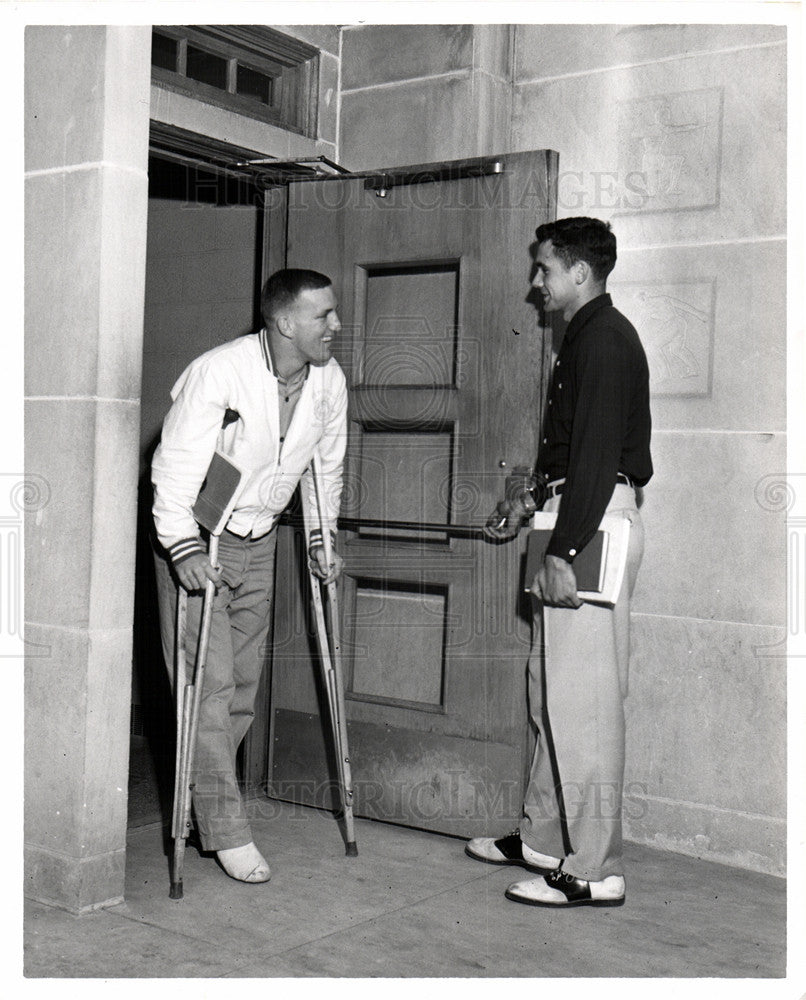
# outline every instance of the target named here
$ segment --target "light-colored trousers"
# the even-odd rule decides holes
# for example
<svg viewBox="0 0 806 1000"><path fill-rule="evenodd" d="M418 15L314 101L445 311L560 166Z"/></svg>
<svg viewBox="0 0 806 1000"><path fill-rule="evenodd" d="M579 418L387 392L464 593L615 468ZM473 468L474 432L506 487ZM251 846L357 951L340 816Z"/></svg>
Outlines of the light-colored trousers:
<svg viewBox="0 0 806 1000"><path fill-rule="evenodd" d="M266 653L266 641L273 598L276 533L275 529L258 539L242 538L225 531L220 536L218 561L224 581L216 592L200 709L198 733L192 778L194 811L202 846L204 850L219 850L243 846L253 840L238 784L236 768L236 752L253 720L256 693ZM173 687L177 586L164 553L157 552L155 559L163 653ZM187 666L189 682L195 662L203 596L189 593L187 620Z"/></svg>
<svg viewBox="0 0 806 1000"><path fill-rule="evenodd" d="M563 869L573 876L594 882L622 872L622 801L625 737L624 701L628 684L630 601L643 552L644 534L632 487L617 484L606 511L623 511L631 522L627 563L619 600L614 608L585 602L580 609L552 608L535 600L532 646L528 669L530 713L538 733L520 828L522 840L537 852L565 859ZM557 511L562 496L547 501L544 510Z"/></svg>

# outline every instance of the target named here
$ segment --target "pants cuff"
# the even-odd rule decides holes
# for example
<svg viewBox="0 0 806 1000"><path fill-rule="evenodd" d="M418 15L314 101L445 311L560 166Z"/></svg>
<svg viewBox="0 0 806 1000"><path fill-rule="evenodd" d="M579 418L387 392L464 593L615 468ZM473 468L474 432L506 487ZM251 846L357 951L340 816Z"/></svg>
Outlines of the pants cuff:
<svg viewBox="0 0 806 1000"><path fill-rule="evenodd" d="M563 859L565 856L565 849L562 845L557 849L553 849L552 845L547 841L542 843L537 842L531 834L524 835L524 832L521 828L520 835L522 843L535 852L545 855L549 857Z"/></svg>
<svg viewBox="0 0 806 1000"><path fill-rule="evenodd" d="M216 851L246 846L254 840L250 828L248 827L232 832L200 832L200 840L204 851Z"/></svg>

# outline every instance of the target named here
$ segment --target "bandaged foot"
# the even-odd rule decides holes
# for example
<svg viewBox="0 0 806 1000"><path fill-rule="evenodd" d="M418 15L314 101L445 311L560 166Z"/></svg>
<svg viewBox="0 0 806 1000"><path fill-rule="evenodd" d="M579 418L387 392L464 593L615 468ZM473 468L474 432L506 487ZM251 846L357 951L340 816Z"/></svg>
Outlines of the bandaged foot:
<svg viewBox="0 0 806 1000"><path fill-rule="evenodd" d="M219 861L227 874L234 879L244 882L253 883L261 883L270 880L270 867L254 843L254 841L246 845L234 848L218 850L216 853Z"/></svg>

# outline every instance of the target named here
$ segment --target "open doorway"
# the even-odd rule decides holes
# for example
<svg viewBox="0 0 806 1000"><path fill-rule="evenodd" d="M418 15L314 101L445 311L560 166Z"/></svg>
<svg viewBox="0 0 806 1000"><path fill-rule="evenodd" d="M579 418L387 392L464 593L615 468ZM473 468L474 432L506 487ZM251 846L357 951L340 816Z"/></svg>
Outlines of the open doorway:
<svg viewBox="0 0 806 1000"><path fill-rule="evenodd" d="M144 325L134 633L128 822L130 827L170 820L175 744L174 710L161 650L151 547L151 504L150 463L170 401L170 388L189 362L214 346L259 328L261 322L259 306L263 236L262 195L249 178L162 156L152 156L149 161L149 192Z"/></svg>

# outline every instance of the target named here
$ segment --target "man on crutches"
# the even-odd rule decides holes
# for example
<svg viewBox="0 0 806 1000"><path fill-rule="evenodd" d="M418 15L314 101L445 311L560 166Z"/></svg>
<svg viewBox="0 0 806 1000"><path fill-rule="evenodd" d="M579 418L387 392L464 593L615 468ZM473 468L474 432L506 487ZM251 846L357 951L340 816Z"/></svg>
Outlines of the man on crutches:
<svg viewBox="0 0 806 1000"><path fill-rule="evenodd" d="M330 544L335 539L346 437L347 390L344 375L331 353L332 341L340 329L335 293L328 277L313 271L286 268L269 277L261 294L265 328L212 349L191 363L172 388L173 400L153 462L154 514L157 535L156 562L163 654L173 671L178 589L187 592L186 634L187 666L191 666L198 647L204 590L210 581L214 588L191 780L195 816L202 849L214 852L227 875L244 882L266 882L270 876L269 864L254 841L238 785L235 753L254 717L254 701L263 664L273 596L276 523L302 478L303 502L316 509L315 486L309 469L315 450L320 460L324 529L311 532L310 555L315 574L328 584L341 573L342 561ZM218 538L217 561L209 558L206 532L202 531L193 509L216 451L243 473L235 506Z"/></svg>

